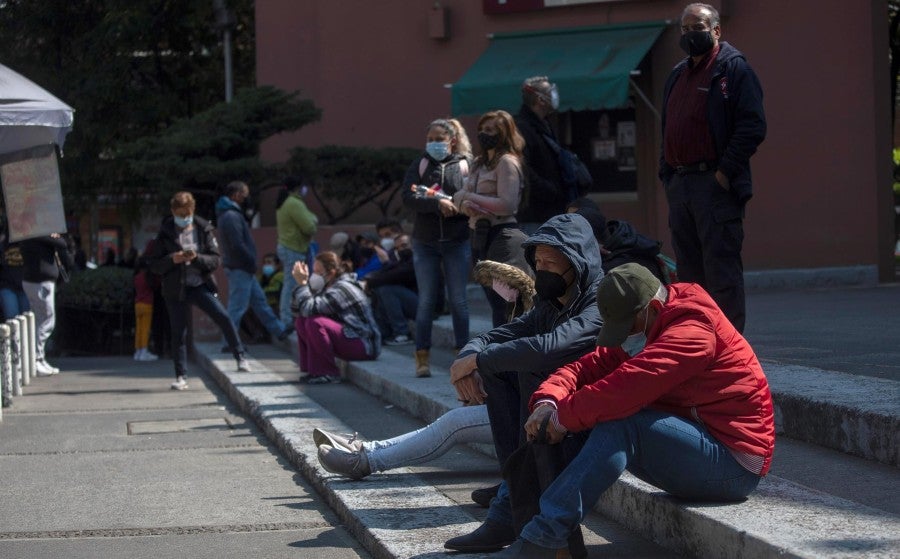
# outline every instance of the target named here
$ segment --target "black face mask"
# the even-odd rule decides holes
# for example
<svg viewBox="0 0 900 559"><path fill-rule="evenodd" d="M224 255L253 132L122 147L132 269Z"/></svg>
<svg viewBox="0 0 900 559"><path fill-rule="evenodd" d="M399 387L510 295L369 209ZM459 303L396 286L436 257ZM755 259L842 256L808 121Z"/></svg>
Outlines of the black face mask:
<svg viewBox="0 0 900 559"><path fill-rule="evenodd" d="M413 253L412 249L400 249L402 250L398 250L398 255L399 259L404 261L409 259L413 257Z"/></svg>
<svg viewBox="0 0 900 559"><path fill-rule="evenodd" d="M572 269L571 267L563 274L559 274L545 270L536 270L535 289L538 295L545 300L555 299L564 296L568 288L568 285L564 277L565 273Z"/></svg>
<svg viewBox="0 0 900 559"><path fill-rule="evenodd" d="M702 56L709 52L714 47L714 40L710 31L689 31L681 35L679 43L680 47L690 56Z"/></svg>
<svg viewBox="0 0 900 559"><path fill-rule="evenodd" d="M485 152L494 148L498 145L499 141L499 135L495 134L488 134L484 132L479 132L477 137L482 150Z"/></svg>
<svg viewBox="0 0 900 559"><path fill-rule="evenodd" d="M363 247L362 249L361 247L359 252L362 257L366 259L368 259L372 257L375 253L375 249L371 247Z"/></svg>

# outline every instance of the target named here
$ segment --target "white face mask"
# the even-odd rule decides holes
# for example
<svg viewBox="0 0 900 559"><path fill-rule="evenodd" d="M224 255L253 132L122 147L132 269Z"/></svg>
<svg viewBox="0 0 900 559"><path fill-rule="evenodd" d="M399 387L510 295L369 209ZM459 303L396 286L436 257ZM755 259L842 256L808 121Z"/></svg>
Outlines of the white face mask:
<svg viewBox="0 0 900 559"><path fill-rule="evenodd" d="M380 242L382 248L386 251L390 251L395 247L395 242L393 238L383 238Z"/></svg>
<svg viewBox="0 0 900 559"><path fill-rule="evenodd" d="M325 286L325 279L322 275L315 273L310 275L308 281L308 285L310 289L313 293L317 293L323 290Z"/></svg>
<svg viewBox="0 0 900 559"><path fill-rule="evenodd" d="M557 86L553 85L550 92L550 103L553 110L558 110L560 100L558 91Z"/></svg>
<svg viewBox="0 0 900 559"><path fill-rule="evenodd" d="M507 284L496 279L494 279L492 283L492 290L507 302L515 302L518 296L519 292L517 289L512 288Z"/></svg>

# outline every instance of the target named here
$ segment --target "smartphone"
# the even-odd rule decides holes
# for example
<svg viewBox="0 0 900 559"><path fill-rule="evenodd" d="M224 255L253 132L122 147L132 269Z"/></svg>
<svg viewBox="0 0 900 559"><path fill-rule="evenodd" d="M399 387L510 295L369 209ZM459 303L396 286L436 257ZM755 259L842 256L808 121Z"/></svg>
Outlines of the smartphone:
<svg viewBox="0 0 900 559"><path fill-rule="evenodd" d="M196 252L192 249L188 249L183 251L184 256L188 258L192 258L196 256Z"/></svg>

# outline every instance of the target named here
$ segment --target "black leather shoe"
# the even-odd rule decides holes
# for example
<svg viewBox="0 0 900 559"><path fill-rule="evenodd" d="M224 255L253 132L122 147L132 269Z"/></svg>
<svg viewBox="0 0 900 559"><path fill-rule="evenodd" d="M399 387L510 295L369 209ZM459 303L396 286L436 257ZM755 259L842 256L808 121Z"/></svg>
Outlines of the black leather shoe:
<svg viewBox="0 0 900 559"><path fill-rule="evenodd" d="M558 550L542 547L520 538L511 545L493 557L497 559L510 559L514 558L523 559L556 559Z"/></svg>
<svg viewBox="0 0 900 559"><path fill-rule="evenodd" d="M471 493L471 497L472 501L484 508L488 508L493 498L497 495L500 485L500 484L495 485L495 486L477 489Z"/></svg>
<svg viewBox="0 0 900 559"><path fill-rule="evenodd" d="M510 544L516 540L516 534L511 526L500 524L487 519L481 526L469 534L450 539L446 542L444 547L451 550L465 552L492 552L497 551Z"/></svg>

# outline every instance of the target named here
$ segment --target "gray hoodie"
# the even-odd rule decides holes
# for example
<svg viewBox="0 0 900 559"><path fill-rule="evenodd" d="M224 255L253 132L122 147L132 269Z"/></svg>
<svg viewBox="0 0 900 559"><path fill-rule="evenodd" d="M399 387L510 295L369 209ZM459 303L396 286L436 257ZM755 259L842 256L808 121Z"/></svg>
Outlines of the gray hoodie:
<svg viewBox="0 0 900 559"><path fill-rule="evenodd" d="M599 246L588 221L578 214L561 214L551 218L523 243L526 259L531 267L535 268L535 250L537 245L548 245L560 250L570 261L576 274L574 292L565 307L559 308L559 302L536 299L534 307L513 321L472 339L460 352L460 356L478 352L477 367L480 372L492 374L510 371L520 373L541 373L546 376L558 368L575 360L594 349L602 321L596 301L596 288L603 276Z"/></svg>

